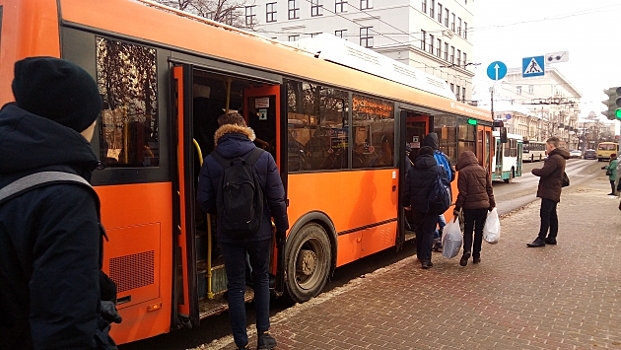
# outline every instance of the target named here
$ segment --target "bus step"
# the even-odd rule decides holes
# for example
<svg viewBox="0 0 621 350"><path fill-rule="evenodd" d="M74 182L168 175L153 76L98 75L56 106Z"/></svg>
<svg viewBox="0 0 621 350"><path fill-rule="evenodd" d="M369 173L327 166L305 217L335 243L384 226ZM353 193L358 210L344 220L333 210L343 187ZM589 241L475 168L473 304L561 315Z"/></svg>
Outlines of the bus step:
<svg viewBox="0 0 621 350"><path fill-rule="evenodd" d="M223 264L212 267L212 289L211 291L214 295L222 293L227 290L227 280L224 265ZM198 290L200 298L207 298L208 289L207 286L208 281L207 276L206 266L202 269L200 268L201 264L197 264L198 266Z"/></svg>
<svg viewBox="0 0 621 350"><path fill-rule="evenodd" d="M226 296L224 293L220 293L210 300L205 298L199 301L199 317L202 319L212 315L216 315L228 310L228 305ZM246 302L252 301L254 297L254 293L252 289L248 287L246 287L245 295L244 298Z"/></svg>

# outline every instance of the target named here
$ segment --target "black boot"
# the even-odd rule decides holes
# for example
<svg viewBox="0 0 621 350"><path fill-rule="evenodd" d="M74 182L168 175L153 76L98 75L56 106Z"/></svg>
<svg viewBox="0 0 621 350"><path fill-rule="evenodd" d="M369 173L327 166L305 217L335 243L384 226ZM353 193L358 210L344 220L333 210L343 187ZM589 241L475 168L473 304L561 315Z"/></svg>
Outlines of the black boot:
<svg viewBox="0 0 621 350"><path fill-rule="evenodd" d="M277 346L277 343L275 339L266 331L267 332L262 332L258 334L258 341L257 350L267 350L272 349Z"/></svg>
<svg viewBox="0 0 621 350"><path fill-rule="evenodd" d="M538 237L532 242L527 244L528 247L545 247L545 243L544 239Z"/></svg>
<svg viewBox="0 0 621 350"><path fill-rule="evenodd" d="M460 265L462 266L466 266L471 255L471 252L469 251L465 251L462 256L460 260Z"/></svg>

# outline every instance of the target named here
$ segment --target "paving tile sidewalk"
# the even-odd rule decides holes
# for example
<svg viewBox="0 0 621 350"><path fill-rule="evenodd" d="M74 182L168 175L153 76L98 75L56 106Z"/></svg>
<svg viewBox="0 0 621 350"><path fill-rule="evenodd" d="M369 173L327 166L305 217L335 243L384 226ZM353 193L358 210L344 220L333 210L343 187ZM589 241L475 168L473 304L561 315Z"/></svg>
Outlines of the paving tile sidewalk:
<svg viewBox="0 0 621 350"><path fill-rule="evenodd" d="M500 243L494 245L484 243L480 265L459 266L459 257L446 259L434 252L434 268L423 271L413 256L360 278L310 301L285 310L272 318L272 333L279 342L278 349L603 349L621 349L621 222L621 213L618 209L619 199L607 196L608 182L600 179L577 187L571 186L564 190L559 208L560 228L557 245L543 248L527 248L526 244L536 237L539 224L539 200L501 219L502 231ZM200 347L211 349L236 349L230 336ZM250 345L256 344L256 336L252 335Z"/></svg>

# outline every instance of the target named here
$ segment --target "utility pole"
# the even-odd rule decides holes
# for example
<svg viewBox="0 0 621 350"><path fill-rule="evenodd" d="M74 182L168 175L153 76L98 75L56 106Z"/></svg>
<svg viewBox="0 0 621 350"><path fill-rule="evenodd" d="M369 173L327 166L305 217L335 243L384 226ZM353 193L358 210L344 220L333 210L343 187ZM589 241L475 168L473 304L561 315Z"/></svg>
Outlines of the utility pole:
<svg viewBox="0 0 621 350"><path fill-rule="evenodd" d="M490 89L491 97L491 114L492 120L495 120L494 109L494 87L493 85Z"/></svg>

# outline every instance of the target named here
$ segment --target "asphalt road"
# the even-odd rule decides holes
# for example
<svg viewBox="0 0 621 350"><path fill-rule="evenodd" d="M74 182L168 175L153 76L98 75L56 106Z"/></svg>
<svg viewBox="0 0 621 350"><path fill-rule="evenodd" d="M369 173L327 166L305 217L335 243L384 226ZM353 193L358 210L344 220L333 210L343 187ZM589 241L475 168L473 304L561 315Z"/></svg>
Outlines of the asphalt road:
<svg viewBox="0 0 621 350"><path fill-rule="evenodd" d="M230 334L227 311L220 315L212 317L202 321L199 327L181 330L144 340L120 346L119 350L149 350L154 349L177 350L193 348ZM530 173L531 169L543 166L543 162L535 162L533 163L524 163L522 176L513 179L512 183L494 182L494 190L500 216L516 210L537 199L535 195L538 182L538 178ZM397 253L393 248L337 269L323 292L329 291L345 284L351 280L365 274L398 261L415 253L415 246L411 244L405 244L403 249ZM604 177L604 172L600 168L605 164L592 160L572 159L567 162L566 170L571 181L571 186L578 186L582 183L597 176ZM273 314L279 313L292 305L281 298L272 301L271 309ZM252 303L247 306L249 324L254 322L254 313Z"/></svg>

